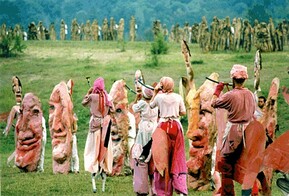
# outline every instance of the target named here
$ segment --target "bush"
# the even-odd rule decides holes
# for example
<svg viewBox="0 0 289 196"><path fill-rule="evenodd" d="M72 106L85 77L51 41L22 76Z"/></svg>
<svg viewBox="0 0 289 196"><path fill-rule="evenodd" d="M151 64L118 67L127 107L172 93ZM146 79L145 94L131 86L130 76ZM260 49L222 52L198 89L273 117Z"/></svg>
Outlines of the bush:
<svg viewBox="0 0 289 196"><path fill-rule="evenodd" d="M26 47L26 45L22 44L22 37L20 36L15 36L15 37L7 35L8 36L2 37L2 39L0 41L0 56L3 57L7 58L12 56L16 56L18 52L19 53L22 53L23 51Z"/></svg>
<svg viewBox="0 0 289 196"><path fill-rule="evenodd" d="M164 39L164 37L162 33L160 33L154 38L154 42L152 42L151 53L152 55L156 54L154 55L163 54L167 54L168 50L168 48L167 44Z"/></svg>
<svg viewBox="0 0 289 196"><path fill-rule="evenodd" d="M149 67L158 66L159 62L158 57L159 54L167 54L168 50L168 46L166 42L162 33L159 33L158 35L154 37L154 42L152 42L151 46L150 53L149 57L145 65Z"/></svg>

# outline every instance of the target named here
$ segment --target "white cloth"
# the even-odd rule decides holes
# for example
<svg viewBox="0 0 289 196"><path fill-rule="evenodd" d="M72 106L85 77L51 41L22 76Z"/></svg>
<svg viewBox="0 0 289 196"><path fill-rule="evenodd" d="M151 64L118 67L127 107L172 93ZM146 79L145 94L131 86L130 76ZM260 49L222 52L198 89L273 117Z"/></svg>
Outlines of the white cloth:
<svg viewBox="0 0 289 196"><path fill-rule="evenodd" d="M179 94L173 93L160 93L162 94L157 94L152 102L150 102L150 107L153 108L157 106L160 108L160 117L165 118L169 117L178 118L180 112L186 112L186 111L183 99L182 98ZM165 107L169 105L171 107Z"/></svg>
<svg viewBox="0 0 289 196"><path fill-rule="evenodd" d="M136 134L136 124L134 115L129 112L128 113L129 121L130 129L128 131L128 152L130 155L130 151L132 147L135 142Z"/></svg>
<svg viewBox="0 0 289 196"><path fill-rule="evenodd" d="M140 112L141 116L141 120L138 125L139 130L136 139L135 144L132 151L132 158L136 158L138 159L142 152L142 147L148 143L154 130L156 129L157 125L158 111L158 107L151 109L149 105L146 101L140 99L137 103L132 106L132 108L135 113Z"/></svg>
<svg viewBox="0 0 289 196"><path fill-rule="evenodd" d="M72 136L73 143L72 146L72 150L71 165L71 171L74 172L79 172L79 159L78 155L77 142L77 138L75 132Z"/></svg>
<svg viewBox="0 0 289 196"><path fill-rule="evenodd" d="M99 163L98 158L100 151L100 141L102 136L101 133L100 128L99 130L93 131L94 132L89 131L87 137L84 153L84 163L85 171L87 171L91 173L98 173L99 171L99 167L101 167L106 173L110 173L112 172L113 158L113 154L111 137L109 140L107 149L107 153L104 159L101 163ZM91 123L94 117L92 116L91 115L90 123Z"/></svg>
<svg viewBox="0 0 289 196"><path fill-rule="evenodd" d="M42 142L41 151L40 160L37 167L37 171L43 172L44 171L44 167L45 151L45 147L47 139L46 124L45 118L43 116L42 119Z"/></svg>

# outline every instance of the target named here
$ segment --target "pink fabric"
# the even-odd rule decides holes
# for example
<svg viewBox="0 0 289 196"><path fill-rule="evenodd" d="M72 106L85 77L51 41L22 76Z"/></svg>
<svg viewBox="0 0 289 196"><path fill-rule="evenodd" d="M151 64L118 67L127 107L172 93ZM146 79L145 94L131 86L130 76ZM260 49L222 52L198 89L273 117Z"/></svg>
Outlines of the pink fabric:
<svg viewBox="0 0 289 196"><path fill-rule="evenodd" d="M106 105L108 106L112 106L111 100L110 102L108 99L107 91L105 89L104 79L101 77L97 78L94 82L93 89L93 93L104 94L105 102Z"/></svg>
<svg viewBox="0 0 289 196"><path fill-rule="evenodd" d="M222 108L227 110L228 112L228 120L233 123L245 123L249 122L252 118L253 117L256 106L255 99L254 101L254 96L251 91L250 91L246 88L236 88L226 93L217 99L213 101L212 106L212 107L217 108ZM245 101L240 101L242 100L247 100Z"/></svg>
<svg viewBox="0 0 289 196"><path fill-rule="evenodd" d="M233 66L230 73L231 74L231 78L242 79L240 78L246 79L248 78L247 69L248 68L242 65L237 64L233 65Z"/></svg>
<svg viewBox="0 0 289 196"><path fill-rule="evenodd" d="M168 77L163 77L160 79L160 83L162 87L162 91L165 93L172 92L174 88L174 82L172 78Z"/></svg>
<svg viewBox="0 0 289 196"><path fill-rule="evenodd" d="M157 195L172 195L173 188L179 193L188 194L186 177L187 173L186 159L185 155L184 138L180 124L177 121L173 120L172 121L162 122L159 126L162 130L166 131L170 139L170 143L169 162L172 165L169 165L169 172L170 178L167 189L167 194L164 194L166 190L165 187L165 177L161 177L158 172L154 174L155 178L155 186Z"/></svg>
<svg viewBox="0 0 289 196"><path fill-rule="evenodd" d="M134 192L140 194L149 194L151 188L151 192L154 194L156 194L154 189L152 181L148 179L149 168L147 163L145 163L137 162L134 158L134 167L133 184Z"/></svg>
<svg viewBox="0 0 289 196"><path fill-rule="evenodd" d="M146 87L142 87L142 91L144 98L149 99L153 96L153 90L150 89ZM152 88L154 88L148 85L147 86Z"/></svg>

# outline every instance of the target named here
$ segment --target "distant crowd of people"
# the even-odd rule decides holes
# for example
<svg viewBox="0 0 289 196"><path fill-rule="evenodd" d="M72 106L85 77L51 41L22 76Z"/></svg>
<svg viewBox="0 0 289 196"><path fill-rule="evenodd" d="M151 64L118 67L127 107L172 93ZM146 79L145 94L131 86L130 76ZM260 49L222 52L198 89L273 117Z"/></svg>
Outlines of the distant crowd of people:
<svg viewBox="0 0 289 196"><path fill-rule="evenodd" d="M152 25L152 31L154 35L161 33L166 41L173 42L179 42L184 39L187 43L198 43L203 52L223 50L238 50L243 49L248 52L251 51L252 46L254 46L258 49L263 52L278 51L282 51L284 45L288 44L289 34L289 22L285 19L276 25L271 17L268 22L269 23L256 21L251 25L249 21L234 17L231 23L229 16L224 19L220 19L215 16L212 20L211 24L208 24L206 17L203 15L201 22L190 25L189 22L185 22L182 27L178 24L172 25L169 31L166 24L162 24L160 20L154 21ZM27 32L17 23L14 28L12 27L7 27L4 22L1 27L0 40L4 36L9 35L13 36L22 35L24 40L54 40L58 39L63 40L68 40L68 33L70 33L70 40L82 40L93 41L104 40L123 41L125 32L125 22L122 17L118 24L112 16L110 19L104 18L101 25L96 18L92 22L88 20L84 23L79 24L76 18L72 19L70 31L67 24L62 18L60 25L60 31L57 35L54 22L51 23L47 29L41 20L39 21L37 26L33 21L28 26ZM129 41L136 41L137 24L134 16L131 16L129 24Z"/></svg>

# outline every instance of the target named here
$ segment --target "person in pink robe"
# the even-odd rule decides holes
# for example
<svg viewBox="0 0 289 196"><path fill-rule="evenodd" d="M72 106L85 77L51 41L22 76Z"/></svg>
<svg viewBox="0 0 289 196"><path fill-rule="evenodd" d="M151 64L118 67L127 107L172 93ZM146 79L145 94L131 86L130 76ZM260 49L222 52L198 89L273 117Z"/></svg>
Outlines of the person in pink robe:
<svg viewBox="0 0 289 196"><path fill-rule="evenodd" d="M234 188L233 177L234 171L234 166L238 159L242 151L242 147L246 145L244 138L244 131L249 124L253 120L254 112L256 108L256 104L253 93L251 91L244 87L244 83L248 76L247 71L247 67L238 64L234 65L231 71L231 77L233 81L233 90L227 92L220 96L221 93L224 87L224 83L220 82L217 86L214 94L212 100L212 107L217 108L222 108L228 110L228 120L222 141L222 146L220 154L220 161L217 165L218 169L221 173L222 179L221 195L235 195ZM242 195L251 195L251 188L246 190L242 190Z"/></svg>
<svg viewBox="0 0 289 196"><path fill-rule="evenodd" d="M112 172L113 155L112 148L112 143L110 135L110 128L111 120L110 113L114 111L112 103L105 89L104 79L100 77L95 80L93 85L85 96L82 102L82 105L90 108L91 117L89 124L89 130L85 146L84 155L84 163L85 171L89 172L94 176L102 171L109 174Z"/></svg>
<svg viewBox="0 0 289 196"><path fill-rule="evenodd" d="M159 84L155 88L153 96L150 103L151 108L159 107L159 117L160 117L158 126L154 132L152 138L152 153L155 166L156 169L154 175L154 183L157 195L172 195L174 190L177 194L184 195L188 195L187 184L187 170L185 152L183 129L179 119L179 117L185 115L186 111L183 99L180 95L173 92L174 86L174 82L172 78L168 77L161 77Z"/></svg>

